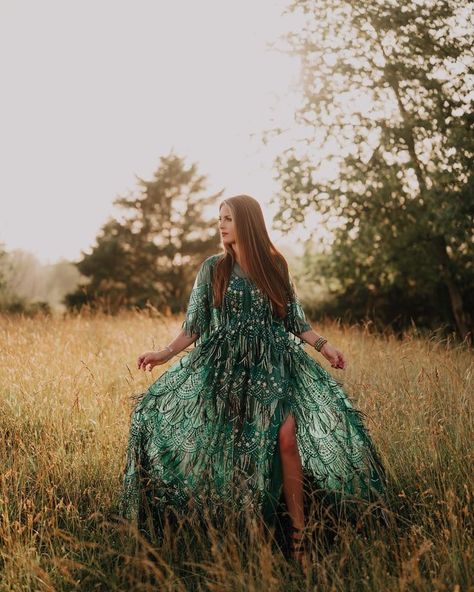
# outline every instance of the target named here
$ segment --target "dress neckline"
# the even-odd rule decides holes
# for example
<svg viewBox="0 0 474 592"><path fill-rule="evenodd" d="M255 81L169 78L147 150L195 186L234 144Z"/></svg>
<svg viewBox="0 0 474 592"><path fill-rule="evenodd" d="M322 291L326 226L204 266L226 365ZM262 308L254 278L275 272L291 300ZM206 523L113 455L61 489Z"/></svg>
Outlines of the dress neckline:
<svg viewBox="0 0 474 592"><path fill-rule="evenodd" d="M233 266L233 270L234 274L238 276L243 278L248 279L248 276L246 275L245 274L240 266L237 261L235 261Z"/></svg>

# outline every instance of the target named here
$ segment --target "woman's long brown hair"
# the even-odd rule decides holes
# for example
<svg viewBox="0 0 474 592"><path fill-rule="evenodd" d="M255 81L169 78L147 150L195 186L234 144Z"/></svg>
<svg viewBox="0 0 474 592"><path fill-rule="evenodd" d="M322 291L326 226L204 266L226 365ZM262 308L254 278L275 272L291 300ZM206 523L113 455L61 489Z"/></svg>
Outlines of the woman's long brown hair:
<svg viewBox="0 0 474 592"><path fill-rule="evenodd" d="M278 250L271 241L267 231L262 210L258 201L249 195L238 195L224 200L219 204L219 211L225 203L230 209L234 223L236 241L239 246L241 264L246 274L269 298L278 317L282 318L286 317L286 306L288 299L292 297L292 291L290 283L288 265L284 257ZM226 252L216 262L213 275L213 286L214 306L220 307L227 287L236 257L235 252L232 246L223 244Z"/></svg>

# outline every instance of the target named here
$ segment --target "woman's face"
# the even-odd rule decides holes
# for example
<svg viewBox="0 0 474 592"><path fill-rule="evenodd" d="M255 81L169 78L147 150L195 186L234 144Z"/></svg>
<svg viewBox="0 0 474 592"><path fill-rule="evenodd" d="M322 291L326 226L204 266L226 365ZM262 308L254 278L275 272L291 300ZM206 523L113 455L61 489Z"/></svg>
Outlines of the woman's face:
<svg viewBox="0 0 474 592"><path fill-rule="evenodd" d="M219 230L221 235L221 239L223 244L228 245L232 244L236 242L234 231L234 223L233 218L229 207L224 203L220 209L219 216Z"/></svg>

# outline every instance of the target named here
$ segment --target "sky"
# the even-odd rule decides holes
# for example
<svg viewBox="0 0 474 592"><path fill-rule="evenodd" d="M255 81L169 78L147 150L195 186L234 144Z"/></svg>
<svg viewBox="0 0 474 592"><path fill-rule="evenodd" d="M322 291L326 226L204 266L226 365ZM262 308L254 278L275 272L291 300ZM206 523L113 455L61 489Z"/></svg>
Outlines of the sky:
<svg viewBox="0 0 474 592"><path fill-rule="evenodd" d="M0 0L0 241L8 251L19 248L30 251L44 264L63 259L76 260L93 245L96 235L109 216L117 214L112 200L137 189L136 176L148 179L159 164L159 158L172 152L198 164L199 172L209 177L208 193L224 190L224 197L242 193L250 194L261 202L272 239L282 247L284 239L271 229L271 218L276 209L267 205L277 188L271 163L281 145L263 146L261 133L277 124L291 124L296 102L295 87L299 73L297 60L268 46L293 25L296 17L280 15L288 2L279 0L186 0L41 0Z"/></svg>

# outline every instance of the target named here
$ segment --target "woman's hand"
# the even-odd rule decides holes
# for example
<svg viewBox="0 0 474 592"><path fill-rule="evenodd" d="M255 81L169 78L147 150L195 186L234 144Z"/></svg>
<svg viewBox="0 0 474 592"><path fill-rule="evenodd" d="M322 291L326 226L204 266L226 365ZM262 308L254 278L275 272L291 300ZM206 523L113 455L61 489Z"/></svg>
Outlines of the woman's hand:
<svg viewBox="0 0 474 592"><path fill-rule="evenodd" d="M138 369L148 370L151 371L154 366L163 364L167 362L171 353L165 349L158 351L148 351L143 353L138 357L137 361Z"/></svg>
<svg viewBox="0 0 474 592"><path fill-rule="evenodd" d="M346 366L346 361L342 353L327 342L321 347L320 353L330 362L332 367L335 368L344 369Z"/></svg>

